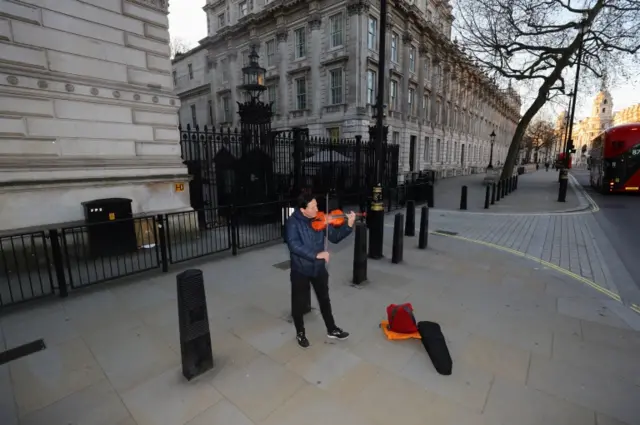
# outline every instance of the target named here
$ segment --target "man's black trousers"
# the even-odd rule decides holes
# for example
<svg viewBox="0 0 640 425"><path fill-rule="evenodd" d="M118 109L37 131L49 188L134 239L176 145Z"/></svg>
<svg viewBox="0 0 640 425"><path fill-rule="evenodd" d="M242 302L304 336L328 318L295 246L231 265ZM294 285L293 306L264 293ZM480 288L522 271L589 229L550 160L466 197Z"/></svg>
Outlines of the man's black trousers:
<svg viewBox="0 0 640 425"><path fill-rule="evenodd" d="M321 313L328 331L332 331L336 327L332 313L328 285L328 273L324 269L317 277L309 277L295 271L291 271L291 289L292 317L297 332L304 332L304 323L303 316L310 310L310 286L312 285L315 291Z"/></svg>

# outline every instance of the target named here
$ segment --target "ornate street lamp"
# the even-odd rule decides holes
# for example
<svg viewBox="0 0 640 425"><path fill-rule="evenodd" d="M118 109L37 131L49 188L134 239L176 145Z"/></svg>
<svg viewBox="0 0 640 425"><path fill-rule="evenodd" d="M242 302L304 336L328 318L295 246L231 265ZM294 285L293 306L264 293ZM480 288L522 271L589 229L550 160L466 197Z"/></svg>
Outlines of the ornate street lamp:
<svg viewBox="0 0 640 425"><path fill-rule="evenodd" d="M489 169L493 169L493 163L492 165L493 156L493 152L495 140L496 136L495 131L491 131L493 132L490 134L491 145L490 150L490 157L489 164L487 168Z"/></svg>
<svg viewBox="0 0 640 425"><path fill-rule="evenodd" d="M246 92L250 96L250 100L258 101L261 94L266 90L266 86L264 85L266 69L260 67L258 62L259 56L256 51L254 45L249 55L249 62L248 66L242 68L243 76L243 84L240 88Z"/></svg>
<svg viewBox="0 0 640 425"><path fill-rule="evenodd" d="M264 102L259 98L268 87L264 86L266 70L260 66L258 62L259 56L254 45L249 55L249 64L242 68L243 78L243 83L239 88L245 92L245 102L242 103L238 102L241 130L246 143L253 138L258 137L261 143L265 143L267 140L266 136L271 132L271 120L273 115L272 108L272 102Z"/></svg>

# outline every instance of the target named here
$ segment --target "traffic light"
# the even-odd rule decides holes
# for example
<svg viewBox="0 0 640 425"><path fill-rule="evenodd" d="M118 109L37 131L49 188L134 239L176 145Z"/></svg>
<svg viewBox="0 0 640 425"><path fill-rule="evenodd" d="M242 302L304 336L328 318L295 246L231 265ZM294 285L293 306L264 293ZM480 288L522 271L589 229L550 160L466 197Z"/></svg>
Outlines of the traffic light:
<svg viewBox="0 0 640 425"><path fill-rule="evenodd" d="M567 148L567 152L570 153L575 153L576 151L575 147L572 140L571 139L568 143Z"/></svg>

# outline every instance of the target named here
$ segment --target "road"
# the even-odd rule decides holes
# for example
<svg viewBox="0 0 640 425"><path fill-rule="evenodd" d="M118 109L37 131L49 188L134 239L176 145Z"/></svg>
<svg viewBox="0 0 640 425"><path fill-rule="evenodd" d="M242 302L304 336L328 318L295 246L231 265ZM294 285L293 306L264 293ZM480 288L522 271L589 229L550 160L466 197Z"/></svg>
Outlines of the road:
<svg viewBox="0 0 640 425"><path fill-rule="evenodd" d="M595 218L609 238L617 253L627 270L634 280L636 285L640 288L640 264L638 260L640 252L640 220L637 215L640 210L640 196L636 194L621 194L603 195L593 190L589 184L589 172L585 170L572 170L572 173L600 208L595 214Z"/></svg>

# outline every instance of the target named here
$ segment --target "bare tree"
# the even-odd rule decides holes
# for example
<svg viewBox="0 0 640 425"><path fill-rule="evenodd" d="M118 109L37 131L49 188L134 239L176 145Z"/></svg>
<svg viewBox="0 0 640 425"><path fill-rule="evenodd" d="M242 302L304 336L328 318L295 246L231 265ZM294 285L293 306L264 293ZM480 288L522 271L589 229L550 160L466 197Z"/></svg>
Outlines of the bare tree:
<svg viewBox="0 0 640 425"><path fill-rule="evenodd" d="M535 151L539 153L541 150L545 150L548 156L549 152L558 141L558 138L553 124L544 120L536 120L527 127L523 140L525 146L527 150L527 158L531 159L531 153Z"/></svg>
<svg viewBox="0 0 640 425"><path fill-rule="evenodd" d="M184 54L191 50L191 44L184 40L178 37L172 37L170 43L171 60L173 59L178 55Z"/></svg>
<svg viewBox="0 0 640 425"><path fill-rule="evenodd" d="M517 125L508 153L502 177L511 176L526 129L536 114L548 100L568 92L565 79L570 68L577 64L579 47L582 43L581 67L588 76L601 78L610 69L623 70L637 64L640 60L636 54L640 47L640 0L584 0L581 7L575 1L573 6L570 0L458 0L457 29L466 51L484 71L493 77L502 80L516 81L537 90L537 94Z"/></svg>

